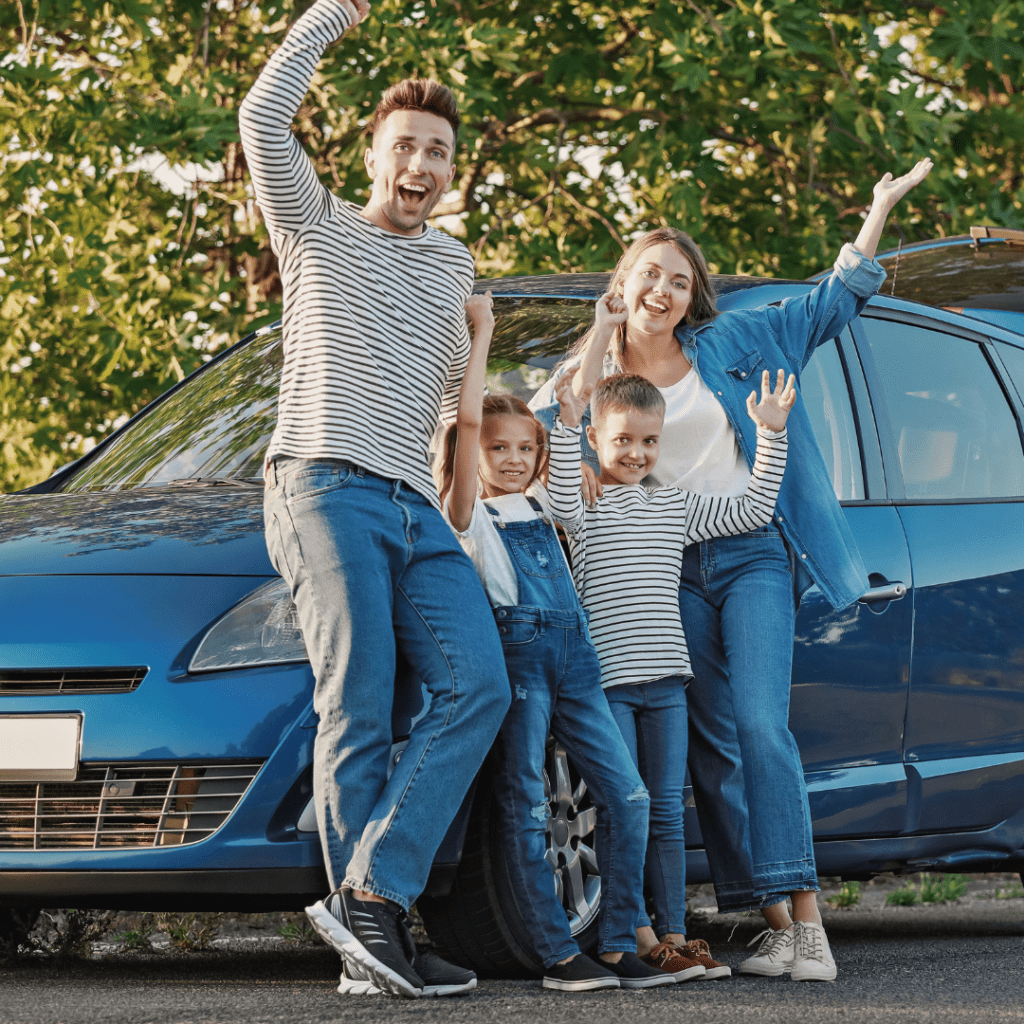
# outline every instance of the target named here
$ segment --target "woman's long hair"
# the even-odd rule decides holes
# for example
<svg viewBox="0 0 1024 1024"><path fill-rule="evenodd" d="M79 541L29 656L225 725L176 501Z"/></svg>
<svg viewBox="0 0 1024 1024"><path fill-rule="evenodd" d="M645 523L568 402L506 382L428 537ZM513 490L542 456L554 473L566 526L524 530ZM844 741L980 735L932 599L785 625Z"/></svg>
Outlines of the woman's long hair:
<svg viewBox="0 0 1024 1024"><path fill-rule="evenodd" d="M538 453L533 473L524 486L524 491L541 475L547 463L546 435L542 425L522 400L510 394L488 394L483 398L482 420L502 416L519 416L529 419L535 425ZM434 466L434 475L441 503L443 507L453 482L457 434L457 424L453 421L445 430Z"/></svg>
<svg viewBox="0 0 1024 1024"><path fill-rule="evenodd" d="M693 326L700 326L713 320L718 314L714 292L704 256L696 242L686 233L674 228L666 227L648 232L634 241L620 258L613 272L607 291L619 297L623 296L625 279L647 249L662 243L672 244L690 263L694 271L691 306L681 322ZM627 333L627 322L617 327L609 347L613 360L613 372L623 372L621 357L625 349ZM592 325L570 351L564 364L566 368L578 364L594 329Z"/></svg>

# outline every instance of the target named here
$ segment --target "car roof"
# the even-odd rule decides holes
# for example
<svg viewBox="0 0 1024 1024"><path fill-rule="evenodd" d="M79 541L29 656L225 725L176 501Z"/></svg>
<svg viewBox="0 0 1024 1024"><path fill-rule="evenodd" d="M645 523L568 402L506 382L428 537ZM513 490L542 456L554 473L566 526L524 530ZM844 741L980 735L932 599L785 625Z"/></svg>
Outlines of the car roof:
<svg viewBox="0 0 1024 1024"><path fill-rule="evenodd" d="M480 292L490 290L494 296L513 297L562 298L578 298L592 301L606 292L612 273L563 273L559 274L520 276L477 280L473 291ZM796 286L796 290L805 290L807 283L785 279L731 275L711 275L711 282L717 296L759 287L785 285Z"/></svg>

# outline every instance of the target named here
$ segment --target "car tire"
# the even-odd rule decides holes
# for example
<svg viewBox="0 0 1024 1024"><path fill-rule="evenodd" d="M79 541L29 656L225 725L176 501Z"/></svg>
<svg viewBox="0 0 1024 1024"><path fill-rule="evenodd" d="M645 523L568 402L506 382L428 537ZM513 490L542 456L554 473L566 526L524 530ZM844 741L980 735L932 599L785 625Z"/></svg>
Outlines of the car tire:
<svg viewBox="0 0 1024 1024"><path fill-rule="evenodd" d="M15 959L21 947L27 945L28 937L32 931L41 913L40 908L28 907L0 907L0 962Z"/></svg>
<svg viewBox="0 0 1024 1024"><path fill-rule="evenodd" d="M507 813L495 797L493 785L479 784L470 819L462 858L449 894L422 898L416 903L429 936L444 956L484 977L523 977L541 973L544 966L533 951L529 929L518 911L506 865L505 852L500 836L501 815ZM601 884L594 847L596 810L586 788L561 745L549 739L545 780L551 811L547 826L548 846L547 858L553 869L553 883L568 915L571 933L583 951L596 945ZM488 760L481 783L485 782L491 764Z"/></svg>

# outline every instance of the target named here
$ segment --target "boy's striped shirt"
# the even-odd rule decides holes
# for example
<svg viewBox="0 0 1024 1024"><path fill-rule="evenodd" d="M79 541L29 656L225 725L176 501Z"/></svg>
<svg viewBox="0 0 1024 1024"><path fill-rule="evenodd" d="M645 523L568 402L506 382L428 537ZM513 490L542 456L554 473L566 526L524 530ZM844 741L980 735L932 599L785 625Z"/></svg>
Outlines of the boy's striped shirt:
<svg viewBox="0 0 1024 1024"><path fill-rule="evenodd" d="M550 438L551 451L548 490L552 515L561 523L568 537L577 589L590 617L590 631L602 665L602 687L647 682L673 675L690 676L692 672L679 610L679 592L683 550L686 545L715 537L746 532L771 522L784 471L788 442L785 430L776 434L759 430L756 457L747 493L738 498L703 496L670 487L647 488L640 485L604 485L603 495L594 506L585 506L580 489L580 428L565 427L557 417Z"/></svg>
<svg viewBox="0 0 1024 1024"><path fill-rule="evenodd" d="M283 357L277 424L266 457L343 458L383 477L401 480L439 506L428 462L429 445L440 415L454 419L460 385L471 345L463 307L474 281L473 258L463 244L431 226L422 235L408 236L387 232L360 216L360 207L337 198L322 183L290 127L325 49L350 26L349 14L337 0L320 0L295 24L240 106L240 130L247 164L279 264L284 290Z"/></svg>

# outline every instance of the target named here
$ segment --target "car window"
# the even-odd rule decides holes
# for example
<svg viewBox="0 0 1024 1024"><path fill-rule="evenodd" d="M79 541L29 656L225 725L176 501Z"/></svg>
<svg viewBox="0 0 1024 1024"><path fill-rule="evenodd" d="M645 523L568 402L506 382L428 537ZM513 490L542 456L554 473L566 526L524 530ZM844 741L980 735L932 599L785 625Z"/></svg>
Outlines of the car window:
<svg viewBox="0 0 1024 1024"><path fill-rule="evenodd" d="M893 321L866 317L862 320L880 380L896 443L907 498L964 499L1006 497L1024 494L1024 454L1013 412L980 344L946 332Z"/></svg>
<svg viewBox="0 0 1024 1024"><path fill-rule="evenodd" d="M998 351L1020 397L1024 401L1024 349L1009 345L1001 342L998 346Z"/></svg>
<svg viewBox="0 0 1024 1024"><path fill-rule="evenodd" d="M802 373L800 396L805 406L820 449L831 476L835 493L839 500L853 500L865 498L861 455L847 383L836 340L832 340L820 346L814 353Z"/></svg>
<svg viewBox="0 0 1024 1024"><path fill-rule="evenodd" d="M262 460L276 422L278 387L282 362L279 329L254 339L208 367L122 433L120 437L65 484L64 491L115 490L164 485L183 480L258 480L262 474Z"/></svg>

